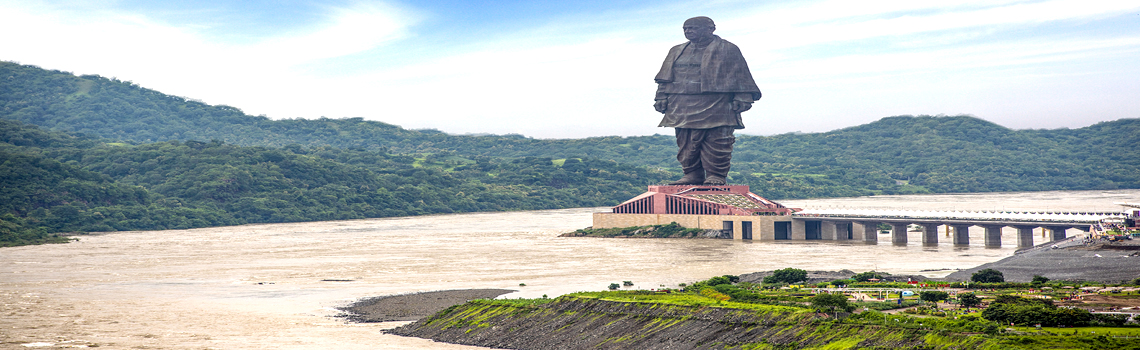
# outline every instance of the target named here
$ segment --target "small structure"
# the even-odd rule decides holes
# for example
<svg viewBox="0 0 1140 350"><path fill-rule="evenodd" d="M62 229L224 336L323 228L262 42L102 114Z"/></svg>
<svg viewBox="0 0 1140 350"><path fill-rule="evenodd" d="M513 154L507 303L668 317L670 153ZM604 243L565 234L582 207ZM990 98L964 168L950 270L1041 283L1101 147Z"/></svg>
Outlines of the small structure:
<svg viewBox="0 0 1140 350"><path fill-rule="evenodd" d="M1123 214L1123 226L1127 229L1140 229L1140 203L1118 203L1114 203L1123 207L1124 207Z"/></svg>
<svg viewBox="0 0 1140 350"><path fill-rule="evenodd" d="M651 185L646 192L612 208L611 213L595 213L593 219L595 228L627 227L666 224L674 222L688 228L730 230L734 239L786 239L790 236L792 220L791 216L797 209L789 208L750 192L748 185Z"/></svg>

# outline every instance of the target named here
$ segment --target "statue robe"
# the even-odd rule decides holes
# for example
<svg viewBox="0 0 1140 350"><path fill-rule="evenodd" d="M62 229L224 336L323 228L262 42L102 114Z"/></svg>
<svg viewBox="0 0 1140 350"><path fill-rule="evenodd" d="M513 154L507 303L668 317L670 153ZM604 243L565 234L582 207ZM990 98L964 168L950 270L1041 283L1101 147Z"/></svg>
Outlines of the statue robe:
<svg viewBox="0 0 1140 350"><path fill-rule="evenodd" d="M659 126L692 129L708 129L720 127L744 128L739 113L731 111L732 100L750 103L760 98L761 94L752 77L745 61L737 46L715 35L712 41L702 49L689 42L672 47L655 79L659 86L656 99L664 99L668 101L665 114ZM687 66L699 61L699 68L693 69ZM677 66L679 58L683 62L681 67Z"/></svg>

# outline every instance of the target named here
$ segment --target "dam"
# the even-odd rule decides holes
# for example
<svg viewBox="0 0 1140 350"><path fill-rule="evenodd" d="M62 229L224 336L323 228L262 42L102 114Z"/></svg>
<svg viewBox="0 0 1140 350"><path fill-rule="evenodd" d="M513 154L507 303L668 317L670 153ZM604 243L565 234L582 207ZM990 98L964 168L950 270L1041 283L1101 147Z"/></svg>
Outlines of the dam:
<svg viewBox="0 0 1140 350"><path fill-rule="evenodd" d="M1125 214L1112 212L1042 211L947 211L891 210L848 208L807 210L787 207L752 193L747 185L698 186L651 185L646 192L612 208L610 213L593 213L594 228L626 227L665 224L676 222L684 227L728 231L734 239L753 240L859 240L878 243L879 235L889 231L892 244L908 244L908 230L918 229L923 244L938 244L941 231L945 232L954 245L970 245L969 228L976 226L984 229L983 244L989 247L1001 247L1002 229L1008 227L1016 229L1017 247L1032 247L1036 231L1045 233L1045 241L1065 239L1070 228L1085 231L1105 219L1122 218Z"/></svg>

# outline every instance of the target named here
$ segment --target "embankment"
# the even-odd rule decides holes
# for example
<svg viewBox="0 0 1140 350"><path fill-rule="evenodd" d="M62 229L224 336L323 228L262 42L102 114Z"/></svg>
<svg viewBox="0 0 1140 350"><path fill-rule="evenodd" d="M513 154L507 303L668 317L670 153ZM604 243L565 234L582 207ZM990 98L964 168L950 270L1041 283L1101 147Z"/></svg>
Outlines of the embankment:
<svg viewBox="0 0 1140 350"><path fill-rule="evenodd" d="M465 290L450 290L386 296L364 299L339 309L347 313L342 316L354 322L365 322L414 321L434 314L449 307L478 299L491 299L504 294L515 292L514 290L496 289L469 289Z"/></svg>
<svg viewBox="0 0 1140 350"><path fill-rule="evenodd" d="M533 305L501 300L478 300L449 308L431 317L387 331L392 334L427 338L442 342L511 349L794 349L819 347L905 349L946 348L974 348L984 342L982 338L957 335L937 336L921 329L840 323L805 309L775 306L758 309L742 309L657 303L611 301L588 297L564 296L548 303ZM941 345L931 346L928 341L936 341Z"/></svg>

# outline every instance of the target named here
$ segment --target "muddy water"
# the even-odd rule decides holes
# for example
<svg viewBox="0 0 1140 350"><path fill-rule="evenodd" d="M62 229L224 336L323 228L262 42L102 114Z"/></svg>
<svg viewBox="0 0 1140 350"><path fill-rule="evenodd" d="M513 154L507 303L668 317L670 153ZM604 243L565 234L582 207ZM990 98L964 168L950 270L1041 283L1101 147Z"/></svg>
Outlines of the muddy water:
<svg viewBox="0 0 1140 350"><path fill-rule="evenodd" d="M202 229L113 233L83 236L75 243L0 249L0 348L57 347L96 345L109 348L224 349L478 349L378 333L393 324L348 324L332 317L334 308L364 297L423 291L471 288L504 288L520 291L503 297L553 296L581 290L599 290L614 282L632 281L638 289L671 286L712 276L784 268L873 270L938 276L1012 255L1014 248L953 247L946 243L936 246L847 243L748 242L719 240L665 240L558 238L557 234L590 225L590 214L597 208L524 212L466 214L308 223L255 225ZM901 196L785 201L792 207L902 208L932 210L1002 209L1116 211L1113 201L1139 201L1140 190L961 195ZM1015 243L1011 232L1002 241Z"/></svg>

